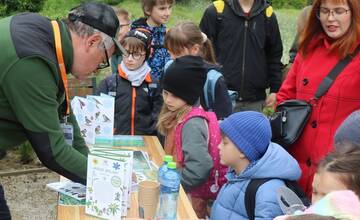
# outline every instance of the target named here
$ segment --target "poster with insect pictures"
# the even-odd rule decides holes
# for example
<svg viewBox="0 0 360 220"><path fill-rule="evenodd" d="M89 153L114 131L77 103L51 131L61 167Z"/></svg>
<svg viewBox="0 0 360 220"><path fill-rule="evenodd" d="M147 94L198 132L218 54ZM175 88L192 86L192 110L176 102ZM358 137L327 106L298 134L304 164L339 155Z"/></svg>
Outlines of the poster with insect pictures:
<svg viewBox="0 0 360 220"><path fill-rule="evenodd" d="M91 150L91 154L99 156L112 157L120 159L125 164L124 168L125 170L124 185L124 190L122 204L122 216L126 216L127 214L127 209L131 207L130 206L131 198L130 200L132 178L131 178L133 170L133 151L127 150L122 150L114 148L105 148L94 146Z"/></svg>
<svg viewBox="0 0 360 220"><path fill-rule="evenodd" d="M87 214L107 219L121 219L122 211L123 193L125 193L125 189L124 185L127 184L125 180L126 171L125 170L125 160L122 159L111 154L100 154L98 155L90 153L88 157L87 182L86 191L86 204L85 211Z"/></svg>
<svg viewBox="0 0 360 220"><path fill-rule="evenodd" d="M95 144L95 114L96 106L94 101L81 97L76 96L72 99L71 104L72 110L75 117L78 123L82 137L85 139L86 143L91 144Z"/></svg>
<svg viewBox="0 0 360 220"><path fill-rule="evenodd" d="M101 96L96 96L90 95L86 98L95 102L95 138L98 137L113 137L114 119L114 113L115 101L114 97L104 94L99 95Z"/></svg>

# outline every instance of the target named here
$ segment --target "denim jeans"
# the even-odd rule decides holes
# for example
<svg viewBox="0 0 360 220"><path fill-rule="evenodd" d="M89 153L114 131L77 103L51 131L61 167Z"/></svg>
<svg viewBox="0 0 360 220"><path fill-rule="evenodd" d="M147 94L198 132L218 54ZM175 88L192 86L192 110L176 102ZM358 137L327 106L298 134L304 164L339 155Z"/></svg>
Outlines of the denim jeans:
<svg viewBox="0 0 360 220"><path fill-rule="evenodd" d="M0 220L11 220L11 218L10 211L6 203L4 191L2 186L0 184Z"/></svg>

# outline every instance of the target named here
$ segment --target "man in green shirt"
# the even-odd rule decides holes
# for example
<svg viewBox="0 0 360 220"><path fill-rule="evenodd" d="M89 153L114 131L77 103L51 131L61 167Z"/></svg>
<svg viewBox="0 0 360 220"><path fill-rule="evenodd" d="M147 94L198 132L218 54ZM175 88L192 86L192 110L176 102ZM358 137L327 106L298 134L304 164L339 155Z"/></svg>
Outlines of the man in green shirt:
<svg viewBox="0 0 360 220"><path fill-rule="evenodd" d="M51 20L34 13L24 13L1 19L0 24L0 43L1 47L0 60L0 149L4 150L18 145L27 140L30 142L38 157L45 166L70 180L86 184L87 160L88 149L83 138L81 137L78 125L70 109L67 94L67 74L71 74L79 79L84 79L97 69L109 66L108 57L122 48L116 40L119 26L118 18L110 6L97 3L84 3L70 11L67 19L55 21L53 25ZM6 205L0 184L0 203L5 205L0 206L0 219L10 217L10 213L5 209ZM55 44L57 31L59 40ZM61 49L58 42L61 42Z"/></svg>

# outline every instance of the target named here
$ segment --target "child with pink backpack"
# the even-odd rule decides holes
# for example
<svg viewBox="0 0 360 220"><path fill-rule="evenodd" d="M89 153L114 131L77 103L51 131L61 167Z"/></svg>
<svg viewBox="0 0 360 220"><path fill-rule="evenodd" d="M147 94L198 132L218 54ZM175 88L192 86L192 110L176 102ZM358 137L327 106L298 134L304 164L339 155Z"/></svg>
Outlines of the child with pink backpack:
<svg viewBox="0 0 360 220"><path fill-rule="evenodd" d="M163 79L163 94L164 104L160 113L158 121L158 131L165 136L165 153L172 155L180 168L181 178L181 184L190 197L194 209L199 218L205 218L207 213L207 207L208 203L215 199L221 187L226 181L224 175L226 174L227 168L220 163L218 146L221 140L220 131L216 116L214 112L206 112L200 107L199 98L206 79L206 74L207 70L201 57L197 56L184 56L174 60L174 61L167 69Z"/></svg>

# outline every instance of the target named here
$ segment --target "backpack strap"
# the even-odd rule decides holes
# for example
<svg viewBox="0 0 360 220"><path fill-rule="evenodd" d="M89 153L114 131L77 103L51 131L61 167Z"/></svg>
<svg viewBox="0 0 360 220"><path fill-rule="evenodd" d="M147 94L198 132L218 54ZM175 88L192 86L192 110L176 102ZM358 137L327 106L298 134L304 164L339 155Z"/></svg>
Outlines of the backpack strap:
<svg viewBox="0 0 360 220"><path fill-rule="evenodd" d="M223 0L217 0L213 2L214 8L215 6L216 14L216 27L215 25L216 32L215 39L211 39L213 40L213 44L215 44L217 40L217 36L220 30L221 25L223 18L223 14L225 6L225 1Z"/></svg>
<svg viewBox="0 0 360 220"><path fill-rule="evenodd" d="M272 16L274 11L272 6L270 5L268 5L264 12L265 22L265 31L266 37L268 37L270 33L270 31L269 26L271 25L270 20Z"/></svg>
<svg viewBox="0 0 360 220"><path fill-rule="evenodd" d="M164 75L165 73L168 68L173 62L173 60L171 59L165 63L164 68Z"/></svg>
<svg viewBox="0 0 360 220"><path fill-rule="evenodd" d="M249 220L254 220L255 218L255 214L256 198L256 194L259 187L268 181L272 179L270 178L265 178L261 179L251 179L246 188L244 199L245 206L247 214Z"/></svg>
<svg viewBox="0 0 360 220"><path fill-rule="evenodd" d="M307 197L306 193L305 193L297 182L298 181L288 180L284 180L286 187L293 191L301 200L303 204L307 207L309 207L311 204L311 200Z"/></svg>
<svg viewBox="0 0 360 220"><path fill-rule="evenodd" d="M217 0L213 2L213 4L216 10L217 14L222 14L224 10L225 4L224 0Z"/></svg>
<svg viewBox="0 0 360 220"><path fill-rule="evenodd" d="M215 89L217 80L223 75L219 73L219 72L213 69L212 69L208 71L207 76L207 77L203 90L204 95L205 103L206 106L209 111L214 111L215 97Z"/></svg>
<svg viewBox="0 0 360 220"><path fill-rule="evenodd" d="M272 16L273 12L273 8L270 4L269 7L268 5L265 11L265 14L267 18L270 18Z"/></svg>
<svg viewBox="0 0 360 220"><path fill-rule="evenodd" d="M186 122L192 118L196 117L200 117L205 119L208 124L210 119L209 119L206 113L202 108L198 107L193 107L192 109L183 119L175 128L175 143L176 153L176 157L179 163L179 164L183 166L183 160L182 145L182 136L181 138L183 126L187 123ZM209 136L210 138L210 133Z"/></svg>

